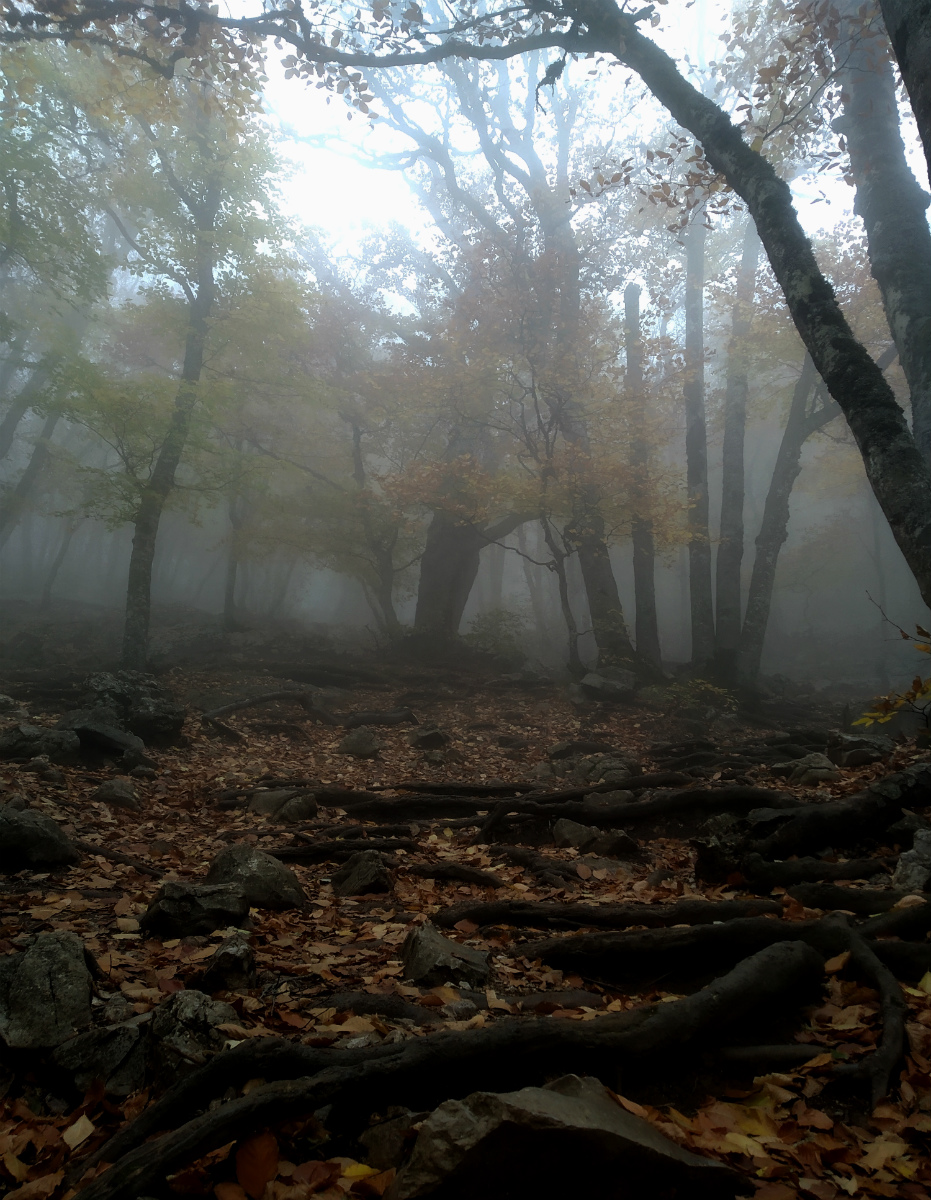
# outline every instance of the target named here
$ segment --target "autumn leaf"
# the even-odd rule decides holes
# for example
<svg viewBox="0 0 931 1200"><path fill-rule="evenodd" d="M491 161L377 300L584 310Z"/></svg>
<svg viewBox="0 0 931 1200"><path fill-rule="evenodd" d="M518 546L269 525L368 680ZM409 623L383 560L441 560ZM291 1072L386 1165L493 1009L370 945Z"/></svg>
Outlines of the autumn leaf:
<svg viewBox="0 0 931 1200"><path fill-rule="evenodd" d="M273 1134L266 1132L249 1139L238 1150L236 1156L236 1172L237 1180L252 1200L259 1200L267 1183L274 1178L278 1170L279 1154L277 1141Z"/></svg>
<svg viewBox="0 0 931 1200"><path fill-rule="evenodd" d="M214 1194L217 1200L248 1200L247 1194L242 1187L238 1183L230 1182L223 1182L216 1185L214 1189Z"/></svg>
<svg viewBox="0 0 931 1200"><path fill-rule="evenodd" d="M312 1160L301 1164L294 1171L292 1177L295 1181L309 1185L311 1193L321 1191L337 1181L342 1173L342 1166L338 1163Z"/></svg>
<svg viewBox="0 0 931 1200"><path fill-rule="evenodd" d="M64 1141L69 1148L73 1150L84 1141L95 1131L95 1127L86 1114L82 1114L72 1125L65 1130L62 1136Z"/></svg>

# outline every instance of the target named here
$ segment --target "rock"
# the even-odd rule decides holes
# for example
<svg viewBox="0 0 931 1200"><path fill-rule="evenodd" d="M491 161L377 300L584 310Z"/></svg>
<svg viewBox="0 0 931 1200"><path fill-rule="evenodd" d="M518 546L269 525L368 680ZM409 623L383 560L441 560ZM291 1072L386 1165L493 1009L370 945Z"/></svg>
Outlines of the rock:
<svg viewBox="0 0 931 1200"><path fill-rule="evenodd" d="M286 801L277 814L277 819L286 824L294 824L309 820L317 816L319 807L313 792L303 792Z"/></svg>
<svg viewBox="0 0 931 1200"><path fill-rule="evenodd" d="M566 818L562 818L556 821L553 827L554 842L557 847L572 847L583 850L601 835L602 831L594 827L584 825Z"/></svg>
<svg viewBox="0 0 931 1200"><path fill-rule="evenodd" d="M150 675L138 672L121 671L116 673L94 673L86 679L84 685L87 689L85 702L88 707L110 709L115 717L114 724L120 729L136 735L147 743L158 744L169 744L177 740L182 730L187 710L175 701L174 697Z"/></svg>
<svg viewBox="0 0 931 1200"><path fill-rule="evenodd" d="M833 769L823 768L812 768L807 770L797 779L791 777L790 782L796 782L801 785L813 787L825 782L836 782L844 778L839 771Z"/></svg>
<svg viewBox="0 0 931 1200"><path fill-rule="evenodd" d="M241 888L249 907L276 909L303 908L306 901L302 886L292 871L277 859L263 851L247 845L233 845L222 851L212 860L206 878L207 884L226 884L237 885Z"/></svg>
<svg viewBox="0 0 931 1200"><path fill-rule="evenodd" d="M302 789L285 788L283 789L260 789L253 792L249 800L248 807L249 811L260 815L275 816L291 799L302 794Z"/></svg>
<svg viewBox="0 0 931 1200"><path fill-rule="evenodd" d="M236 1010L226 1003L212 1000L200 991L188 989L176 993L156 1009L151 1024L151 1057L155 1070L157 1086L174 1082L176 1078L191 1071L224 1047L228 1035L216 1027L222 1024L240 1021Z"/></svg>
<svg viewBox="0 0 931 1200"><path fill-rule="evenodd" d="M881 733L854 735L839 732L831 735L828 741L827 755L837 766L846 768L870 764L882 761L894 752L895 744L891 738Z"/></svg>
<svg viewBox="0 0 931 1200"><path fill-rule="evenodd" d="M8 804L0 808L0 869L17 872L25 867L48 867L74 864L81 859L80 852L50 817L32 810L21 810Z"/></svg>
<svg viewBox="0 0 931 1200"><path fill-rule="evenodd" d="M790 784L801 784L806 786L821 782L830 782L842 779L841 774L827 755L820 753L810 753L801 758L772 764L770 768L771 773L778 776L785 776Z"/></svg>
<svg viewBox="0 0 931 1200"><path fill-rule="evenodd" d="M916 830L912 849L901 854L893 876L892 885L895 889L911 893L918 893L931 890L931 830Z"/></svg>
<svg viewBox="0 0 931 1200"><path fill-rule="evenodd" d="M634 759L614 753L610 755L601 754L581 760L572 771L570 777L581 785L601 783L614 783L621 784L640 772L640 764Z"/></svg>
<svg viewBox="0 0 931 1200"><path fill-rule="evenodd" d="M27 952L0 957L0 1038L10 1049L33 1049L55 1047L91 1022L92 977L88 967L83 944L76 934L68 931L41 933Z"/></svg>
<svg viewBox="0 0 931 1200"><path fill-rule="evenodd" d="M337 746L337 753L349 755L358 758L371 758L376 756L382 748L383 744L369 727L360 726L344 736Z"/></svg>
<svg viewBox="0 0 931 1200"><path fill-rule="evenodd" d="M245 991L255 986L256 982L255 957L247 934L237 931L221 943L217 948L212 958L208 960L204 973L200 981L200 989L208 993L223 991Z"/></svg>
<svg viewBox="0 0 931 1200"><path fill-rule="evenodd" d="M0 694L0 713L5 713L20 707L18 702L13 698L5 694Z"/></svg>
<svg viewBox="0 0 931 1200"><path fill-rule="evenodd" d="M79 759L81 744L77 735L69 731L48 729L26 724L20 724L9 729L0 734L0 758L32 759L38 756L46 756L50 762L69 764L76 763Z"/></svg>
<svg viewBox="0 0 931 1200"><path fill-rule="evenodd" d="M745 1191L747 1181L728 1166L683 1149L644 1120L626 1111L608 1089L596 1079L566 1076L541 1088L531 1087L504 1094L476 1092L462 1100L445 1101L422 1124L410 1160L387 1190L384 1200L440 1200L512 1200L516 1197L559 1200L588 1191L581 1179L614 1181L609 1194L627 1197L659 1196L684 1200L728 1200Z"/></svg>
<svg viewBox="0 0 931 1200"><path fill-rule="evenodd" d="M424 752L424 761L432 765L440 766L445 765L450 755L440 750L428 750Z"/></svg>
<svg viewBox="0 0 931 1200"><path fill-rule="evenodd" d="M531 778L547 782L554 780L554 773L552 767L547 763L542 761L535 764L528 774Z"/></svg>
<svg viewBox="0 0 931 1200"><path fill-rule="evenodd" d="M591 871L605 871L612 879L620 874L626 877L630 875L630 869L624 866L614 859L602 857L592 853L588 853L578 859L577 862Z"/></svg>
<svg viewBox="0 0 931 1200"><path fill-rule="evenodd" d="M555 845L573 847L581 851L604 856L624 858L638 858L641 852L639 844L625 832L606 832L596 827L588 826L566 819L559 819L553 827ZM616 870L617 864L612 862L609 867Z"/></svg>
<svg viewBox="0 0 931 1200"><path fill-rule="evenodd" d="M125 777L116 777L101 784L91 796L91 800L104 803L112 807L135 811L139 811L141 807L133 782Z"/></svg>
<svg viewBox="0 0 931 1200"><path fill-rule="evenodd" d="M371 1166L383 1171L400 1166L407 1155L417 1136L413 1126L426 1117L427 1113L415 1113L405 1109L399 1112L395 1109L389 1111L387 1119L374 1124L360 1134L358 1140L366 1149L365 1162Z"/></svg>
<svg viewBox="0 0 931 1200"><path fill-rule="evenodd" d="M339 896L363 895L389 892L392 887L392 878L382 855L377 850L365 850L354 853L338 871L331 876L334 892Z"/></svg>
<svg viewBox="0 0 931 1200"><path fill-rule="evenodd" d="M551 762L576 756L589 755L602 753L611 754L615 753L614 748L607 744L601 742L589 740L576 740L572 741L561 741L548 748L547 755Z"/></svg>
<svg viewBox="0 0 931 1200"><path fill-rule="evenodd" d="M673 870L666 868L658 868L648 874L646 881L649 886L654 887L660 886L667 882L674 882L676 879L676 874Z"/></svg>
<svg viewBox="0 0 931 1200"><path fill-rule="evenodd" d="M598 700L625 700L633 698L637 683L637 677L633 672L618 668L603 668L596 672L590 672L581 679L581 687L584 694Z"/></svg>
<svg viewBox="0 0 931 1200"><path fill-rule="evenodd" d="M149 1013L131 1017L121 1023L91 1030L70 1039L56 1049L52 1059L58 1066L74 1074L74 1085L84 1093L98 1080L102 1082L107 1093L112 1095L126 1096L142 1088L145 1082L146 1050L145 1026L151 1018Z"/></svg>
<svg viewBox="0 0 931 1200"><path fill-rule="evenodd" d="M242 887L237 884L195 884L169 881L164 884L140 920L140 927L151 933L168 937L208 934L219 928L238 926L247 918L249 905Z"/></svg>
<svg viewBox="0 0 931 1200"><path fill-rule="evenodd" d="M630 803L636 799L635 793L628 790L612 790L614 791L590 793L584 797L584 803L586 807L605 808L620 804Z"/></svg>
<svg viewBox="0 0 931 1200"><path fill-rule="evenodd" d="M423 727L413 731L407 735L408 744L415 749L423 751L441 750L449 744L451 739L448 734L434 726L432 727Z"/></svg>
<svg viewBox="0 0 931 1200"><path fill-rule="evenodd" d="M529 746L530 742L528 738L515 735L500 735L497 739L497 744L500 748L518 750L523 749Z"/></svg>
<svg viewBox="0 0 931 1200"><path fill-rule="evenodd" d="M404 942L402 948L402 959L404 967L404 978L425 986L441 986L448 983L478 985L486 981L489 973L488 954L460 945L442 935L430 922L411 929Z"/></svg>
<svg viewBox="0 0 931 1200"><path fill-rule="evenodd" d="M154 767L154 762L145 753L145 744L141 738L121 728L119 724L120 718L115 709L100 705L90 709L75 710L66 714L57 722L56 729L74 731L84 749L95 749L105 754L120 755L120 764L126 771L141 766Z"/></svg>

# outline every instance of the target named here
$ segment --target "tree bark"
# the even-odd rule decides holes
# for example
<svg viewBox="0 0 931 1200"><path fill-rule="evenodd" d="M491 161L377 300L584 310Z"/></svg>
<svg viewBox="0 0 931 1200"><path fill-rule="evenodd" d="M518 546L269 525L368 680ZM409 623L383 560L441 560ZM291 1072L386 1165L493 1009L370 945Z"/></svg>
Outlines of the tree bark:
<svg viewBox="0 0 931 1200"><path fill-rule="evenodd" d="M707 440L704 400L704 357L703 312L705 239L704 209L695 209L685 234L686 256L685 331L685 380L683 390L686 425L686 458L688 509L688 537L691 645L691 663L694 668L703 669L712 661L714 653L714 621L709 523Z"/></svg>
<svg viewBox="0 0 931 1200"><path fill-rule="evenodd" d="M931 179L931 72L927 69L931 58L931 0L879 0L882 14L911 104L924 150L929 175Z"/></svg>
<svg viewBox="0 0 931 1200"><path fill-rule="evenodd" d="M637 653L645 660L659 667L661 660L655 593L655 552L652 519L649 512L649 445L645 431L646 397L643 385L643 354L639 305L641 288L632 282L624 290L626 363L625 394L632 430L630 460L633 477L633 514L631 522L632 558L635 593L635 641Z"/></svg>
<svg viewBox="0 0 931 1200"><path fill-rule="evenodd" d="M733 308L725 390L720 537L716 561L716 609L715 654L716 674L726 682L734 677L741 626L741 570L744 546L744 448L748 391L748 339L751 323L759 240L751 219L746 226Z"/></svg>
<svg viewBox="0 0 931 1200"><path fill-rule="evenodd" d="M50 457L50 448L52 436L61 416L59 412L53 412L48 415L25 468L14 486L8 493L0 504L0 548L5 545L14 530L34 486Z"/></svg>
<svg viewBox="0 0 931 1200"><path fill-rule="evenodd" d="M80 526L83 518L70 519L65 529L57 552L49 568L43 587L40 603L40 608L45 611L50 606L52 593L56 579L72 542L74 535Z"/></svg>
<svg viewBox="0 0 931 1200"><path fill-rule="evenodd" d="M887 55L888 44L881 30L863 29L857 14L858 0L848 1L843 29L847 40L837 54L849 52L839 73L844 100L843 115L833 122L833 128L845 137L856 190L854 209L865 225L872 274L879 287L886 317L909 388L914 438L920 450L931 463L931 236L926 215L928 199L909 168L900 131L895 79ZM926 77L931 56L925 62Z"/></svg>

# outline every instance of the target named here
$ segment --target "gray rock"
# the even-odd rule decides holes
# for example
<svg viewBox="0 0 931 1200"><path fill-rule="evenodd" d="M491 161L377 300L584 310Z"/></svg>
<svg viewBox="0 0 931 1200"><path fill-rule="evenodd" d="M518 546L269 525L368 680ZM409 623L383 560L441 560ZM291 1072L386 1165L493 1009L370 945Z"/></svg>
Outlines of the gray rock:
<svg viewBox="0 0 931 1200"><path fill-rule="evenodd" d="M448 983L478 985L486 981L489 973L488 954L459 944L443 936L430 922L411 929L402 946L402 959L404 967L404 978L425 986L441 986Z"/></svg>
<svg viewBox="0 0 931 1200"><path fill-rule="evenodd" d="M361 726L347 733L337 745L337 753L349 755L358 758L374 758L382 748L383 744L369 727Z"/></svg>
<svg viewBox="0 0 931 1200"><path fill-rule="evenodd" d="M542 761L535 764L528 774L530 778L547 782L554 780L554 772L552 767L547 763Z"/></svg>
<svg viewBox="0 0 931 1200"><path fill-rule="evenodd" d="M559 819L553 827L555 845L573 847L582 851L597 855L624 858L635 858L640 856L640 845L624 831L606 832L596 827L589 826L566 819ZM611 868L616 869L617 863L610 863Z"/></svg>
<svg viewBox="0 0 931 1200"><path fill-rule="evenodd" d="M27 952L0 958L0 1038L8 1047L16 1049L37 1049L57 1046L91 1021L92 978L87 963L83 944L74 933L67 931L41 933Z"/></svg>
<svg viewBox="0 0 931 1200"><path fill-rule="evenodd" d="M602 857L593 853L587 853L576 861L594 871L605 871L613 878L621 875L625 877L630 875L630 869L624 866L613 858Z"/></svg>
<svg viewBox="0 0 931 1200"><path fill-rule="evenodd" d="M334 892L340 896L362 895L389 892L392 887L392 878L382 855L377 850L364 850L353 854L338 871L331 876Z"/></svg>
<svg viewBox="0 0 931 1200"><path fill-rule="evenodd" d="M640 768L637 760L614 753L610 755L600 754L583 759L572 771L570 777L581 785L601 783L610 783L622 784L639 772Z"/></svg>
<svg viewBox="0 0 931 1200"><path fill-rule="evenodd" d="M93 749L112 755L121 755L121 765L127 770L143 765L151 767L155 764L145 753L145 744L141 738L120 727L120 718L115 709L101 705L92 708L68 712L57 722L56 729L73 731L80 740L82 747Z"/></svg>
<svg viewBox="0 0 931 1200"><path fill-rule="evenodd" d="M426 1117L427 1113L414 1113L407 1109L371 1126L359 1135L358 1141L366 1148L365 1162L369 1165L383 1171L400 1166L414 1142L417 1135L412 1126Z"/></svg>
<svg viewBox="0 0 931 1200"><path fill-rule="evenodd" d="M931 889L931 830L916 830L912 849L901 854L893 876L892 885L894 889L917 894Z"/></svg>
<svg viewBox="0 0 931 1200"><path fill-rule="evenodd" d="M147 743L168 744L176 741L182 730L187 710L175 701L174 697L151 676L143 673L126 671L114 673L94 673L83 682L87 692L84 703L91 708L104 707L116 714L114 724L120 729L136 735Z"/></svg>
<svg viewBox="0 0 931 1200"><path fill-rule="evenodd" d="M583 850L602 835L602 831L594 827L584 825L566 818L556 820L553 829L554 842L557 847L572 847Z"/></svg>
<svg viewBox="0 0 931 1200"><path fill-rule="evenodd" d="M135 811L139 811L141 807L136 790L131 780L125 777L117 777L106 781L99 786L91 797L92 801L105 803L112 807Z"/></svg>
<svg viewBox="0 0 931 1200"><path fill-rule="evenodd" d="M451 739L448 734L434 726L432 727L423 727L413 731L407 735L407 741L412 748L423 751L440 750L449 745Z"/></svg>
<svg viewBox="0 0 931 1200"><path fill-rule="evenodd" d="M811 768L802 773L797 779L793 777L790 781L809 787L828 782L836 782L844 778L839 771L834 769L820 768Z"/></svg>
<svg viewBox="0 0 931 1200"><path fill-rule="evenodd" d="M177 937L208 934L219 928L240 925L248 916L249 905L242 887L237 884L196 884L169 881L164 884L140 920L140 926L148 932L167 937Z"/></svg>
<svg viewBox="0 0 931 1200"><path fill-rule="evenodd" d="M286 824L294 824L309 820L317 816L319 808L313 792L305 792L294 796L284 804L277 814L278 820Z"/></svg>
<svg viewBox="0 0 931 1200"><path fill-rule="evenodd" d="M20 724L9 729L0 734L0 758L15 758L30 759L40 756L45 756L52 762L67 764L76 763L79 759L81 744L77 735L69 731L47 729L27 724Z"/></svg>
<svg viewBox="0 0 931 1200"><path fill-rule="evenodd" d="M585 807L604 808L620 804L630 803L636 799L635 792L620 789L607 792L590 793L584 797Z"/></svg>
<svg viewBox="0 0 931 1200"><path fill-rule="evenodd" d="M595 699L604 700L632 699L637 683L637 678L633 672L617 668L603 668L596 672L590 672L581 679L582 692Z"/></svg>
<svg viewBox="0 0 931 1200"><path fill-rule="evenodd" d="M598 754L616 754L615 748L605 743L593 740L573 740L559 742L548 748L547 755L551 762L578 756Z"/></svg>
<svg viewBox="0 0 931 1200"><path fill-rule="evenodd" d="M895 744L888 735L880 733L851 735L840 732L832 735L828 743L828 756L837 766L846 768L870 764L884 760L894 752Z"/></svg>
<svg viewBox="0 0 931 1200"><path fill-rule="evenodd" d="M291 788L266 790L262 789L253 792L248 802L248 810L256 814L271 816L277 815L289 800L300 794L300 789Z"/></svg>
<svg viewBox="0 0 931 1200"><path fill-rule="evenodd" d="M80 852L50 817L32 810L21 810L9 804L0 808L0 869L17 872L25 867L42 867L74 864L80 860Z"/></svg>
<svg viewBox="0 0 931 1200"><path fill-rule="evenodd" d="M5 694L0 694L0 712L8 712L11 710L17 709L20 707L18 702L13 698Z"/></svg>
<svg viewBox="0 0 931 1200"><path fill-rule="evenodd" d="M841 780L842 776L829 757L821 753L810 753L801 758L774 764L769 768L772 774L786 777L790 784L807 784ZM812 777L806 780L808 774ZM814 771L820 774L813 775Z"/></svg>
<svg viewBox="0 0 931 1200"><path fill-rule="evenodd" d="M305 896L300 883L292 871L271 855L248 845L234 845L220 852L211 862L206 878L207 884L231 884L240 886L250 907L275 909L279 910L305 906Z"/></svg>
<svg viewBox="0 0 931 1200"><path fill-rule="evenodd" d="M146 1061L146 1042L144 1026L150 1019L150 1014L142 1014L118 1024L92 1030L70 1039L58 1047L52 1057L56 1064L74 1075L75 1087L84 1092L97 1080L103 1082L105 1091L110 1095L126 1096L144 1086Z"/></svg>
<svg viewBox="0 0 931 1200"><path fill-rule="evenodd" d="M156 1085L173 1082L179 1076L190 1072L222 1048L228 1036L216 1027L227 1022L238 1023L239 1019L235 1009L225 1003L212 1000L200 991L188 989L176 993L156 1009L151 1024L151 1058L155 1071Z"/></svg>
<svg viewBox="0 0 931 1200"><path fill-rule="evenodd" d="M384 1200L411 1200L430 1197L436 1200L513 1200L517 1197L557 1200L580 1194L580 1170L586 1178L616 1181L609 1193L627 1197L665 1196L693 1200L728 1200L745 1191L745 1180L728 1166L681 1148L645 1121L627 1112L598 1079L566 1076L540 1088L530 1087L504 1094L476 1092L462 1100L445 1101L423 1123L409 1161L386 1192Z"/></svg>
<svg viewBox="0 0 931 1200"><path fill-rule="evenodd" d="M208 993L223 991L245 991L255 986L256 982L255 958L248 935L242 932L236 932L222 942L206 965L204 974L200 981L200 989Z"/></svg>

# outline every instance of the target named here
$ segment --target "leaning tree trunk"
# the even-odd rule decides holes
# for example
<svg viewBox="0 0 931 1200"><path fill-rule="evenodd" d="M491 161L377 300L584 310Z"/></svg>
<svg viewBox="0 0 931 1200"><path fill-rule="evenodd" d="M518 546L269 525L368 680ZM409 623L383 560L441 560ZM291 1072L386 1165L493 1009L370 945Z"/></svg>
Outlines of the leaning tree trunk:
<svg viewBox="0 0 931 1200"><path fill-rule="evenodd" d="M797 217L789 185L777 175L771 163L748 145L727 114L683 77L670 57L637 30L636 23L608 0L599 0L582 14L578 5L569 4L569 15L579 15L590 31L573 44L580 49L610 53L638 73L655 96L682 127L689 130L701 144L709 163L747 204L795 324L818 371L845 416L859 448L870 484L927 604L931 605L931 472L910 431L902 410L882 372L850 329L831 286L819 268L811 244Z"/></svg>
<svg viewBox="0 0 931 1200"><path fill-rule="evenodd" d="M159 526L164 507L174 487L176 474L187 440L198 395L198 387L203 367L208 321L214 297L213 265L212 260L202 268L200 285L196 296L189 304L188 326L181 381L169 426L150 478L143 491L134 519L134 534L129 568L122 654L122 664L125 669L142 671L146 670L149 625L150 621L152 572Z"/></svg>
<svg viewBox="0 0 931 1200"><path fill-rule="evenodd" d="M916 120L919 134L923 144L928 173L931 179L931 73L928 68L931 57L931 0L879 0L883 17Z"/></svg>
<svg viewBox="0 0 931 1200"><path fill-rule="evenodd" d="M733 309L725 388L720 537L716 561L716 603L715 656L716 674L727 682L734 676L741 629L741 570L744 546L744 448L748 391L748 346L759 244L759 239L752 221L748 221L744 238Z"/></svg>
<svg viewBox="0 0 931 1200"><path fill-rule="evenodd" d="M709 504L707 442L704 397L704 356L703 311L705 239L704 209L698 208L693 214L685 234L686 252L685 337L685 380L683 391L686 425L686 458L688 509L687 515L690 595L691 658L692 666L702 670L711 662L714 652L714 620L709 522Z"/></svg>
<svg viewBox="0 0 931 1200"><path fill-rule="evenodd" d="M575 504L571 525L567 527L565 537L576 549L588 603L592 628L598 648L598 662L600 666L619 666L636 670L643 668L634 650L627 627L605 535L605 524L599 508L599 498L595 489L583 488Z"/></svg>
<svg viewBox="0 0 931 1200"><path fill-rule="evenodd" d="M0 505L0 548L6 544L22 514L34 486L51 456L50 448L52 436L61 416L60 412L51 412L47 418L36 442L27 464L13 488L9 492Z"/></svg>
<svg viewBox="0 0 931 1200"><path fill-rule="evenodd" d="M635 594L635 640L637 653L645 660L659 666L661 655L656 607L654 534L649 502L649 444L646 432L646 397L643 384L643 353L639 304L641 288L632 282L624 290L626 359L625 396L631 428L630 458L633 480L633 515L631 521L632 559Z"/></svg>
<svg viewBox="0 0 931 1200"><path fill-rule="evenodd" d="M74 536L83 521L81 517L70 519L64 531L60 544L55 556L50 566L44 582L40 603L40 607L43 611L50 607L52 594L57 577L62 566Z"/></svg>
<svg viewBox="0 0 931 1200"><path fill-rule="evenodd" d="M839 75L844 100L843 115L833 122L833 128L845 136L856 192L854 209L864 222L872 274L879 287L886 317L910 391L913 434L920 450L931 461L931 238L926 212L928 199L909 168L900 131L895 77L887 57L888 44L880 31L862 31L856 15L859 0L847 1L848 19L841 24L846 37L838 53L847 55ZM923 64L926 77L930 69L931 57Z"/></svg>

